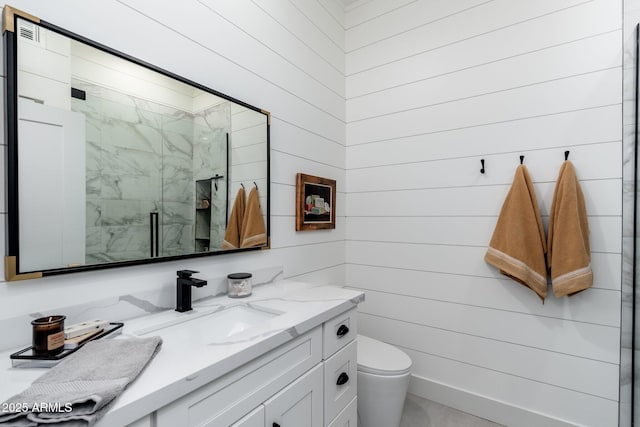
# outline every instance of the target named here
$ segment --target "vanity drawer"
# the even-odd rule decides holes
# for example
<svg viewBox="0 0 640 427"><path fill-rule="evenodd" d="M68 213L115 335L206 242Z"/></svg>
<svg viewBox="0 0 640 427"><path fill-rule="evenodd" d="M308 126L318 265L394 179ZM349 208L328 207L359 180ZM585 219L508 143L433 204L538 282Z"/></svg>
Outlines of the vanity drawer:
<svg viewBox="0 0 640 427"><path fill-rule="evenodd" d="M265 418L265 413L264 406L260 404L260 406L237 422L230 427L264 427Z"/></svg>
<svg viewBox="0 0 640 427"><path fill-rule="evenodd" d="M341 413L330 423L327 427L357 427L357 397L355 397Z"/></svg>
<svg viewBox="0 0 640 427"><path fill-rule="evenodd" d="M275 393L282 389L321 361L321 328L319 327L303 335L214 381L171 403L157 411L157 427L206 427L229 426L257 407Z"/></svg>
<svg viewBox="0 0 640 427"><path fill-rule="evenodd" d="M143 417L136 421L132 423L127 425L126 427L152 427L153 425L152 415L151 414L144 417Z"/></svg>
<svg viewBox="0 0 640 427"><path fill-rule="evenodd" d="M357 342L353 339L352 342L324 362L324 392L325 418L326 422L330 421L346 407L353 399L356 395L357 387Z"/></svg>
<svg viewBox="0 0 640 427"><path fill-rule="evenodd" d="M324 323L323 330L323 358L327 359L334 353L354 339L357 335L357 309L354 308Z"/></svg>

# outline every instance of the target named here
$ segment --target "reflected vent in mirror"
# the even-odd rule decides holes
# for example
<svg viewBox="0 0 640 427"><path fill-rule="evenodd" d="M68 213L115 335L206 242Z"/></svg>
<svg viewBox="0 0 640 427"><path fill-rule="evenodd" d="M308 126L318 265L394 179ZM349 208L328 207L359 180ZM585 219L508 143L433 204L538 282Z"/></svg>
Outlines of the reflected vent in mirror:
<svg viewBox="0 0 640 427"><path fill-rule="evenodd" d="M71 97L74 98L81 100L86 100L86 91L71 87Z"/></svg>
<svg viewBox="0 0 640 427"><path fill-rule="evenodd" d="M41 45L42 43L40 34L40 30L39 26L35 25L34 23L23 20L18 20L18 33L20 37L25 39L37 45Z"/></svg>

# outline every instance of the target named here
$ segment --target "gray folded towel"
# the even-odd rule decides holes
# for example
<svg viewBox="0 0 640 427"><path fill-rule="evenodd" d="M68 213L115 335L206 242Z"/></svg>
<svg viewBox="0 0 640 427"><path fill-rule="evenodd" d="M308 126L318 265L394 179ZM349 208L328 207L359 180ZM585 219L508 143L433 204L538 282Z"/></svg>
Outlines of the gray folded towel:
<svg viewBox="0 0 640 427"><path fill-rule="evenodd" d="M6 401L8 407L23 406L23 412L6 413L0 414L0 426L28 427L55 424L59 426L93 426L99 418L105 414L115 399L138 375L159 350L162 342L160 337L149 338L111 339L97 340L88 343L33 382L29 388Z"/></svg>

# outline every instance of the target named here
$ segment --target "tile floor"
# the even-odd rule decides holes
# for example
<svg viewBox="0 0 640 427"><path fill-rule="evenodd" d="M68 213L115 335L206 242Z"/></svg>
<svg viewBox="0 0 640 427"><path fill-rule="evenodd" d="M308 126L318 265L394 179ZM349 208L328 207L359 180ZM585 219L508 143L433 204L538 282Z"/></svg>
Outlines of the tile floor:
<svg viewBox="0 0 640 427"><path fill-rule="evenodd" d="M432 401L427 400L409 393L406 398L402 417L400 427L504 427L500 425L492 422L440 404Z"/></svg>

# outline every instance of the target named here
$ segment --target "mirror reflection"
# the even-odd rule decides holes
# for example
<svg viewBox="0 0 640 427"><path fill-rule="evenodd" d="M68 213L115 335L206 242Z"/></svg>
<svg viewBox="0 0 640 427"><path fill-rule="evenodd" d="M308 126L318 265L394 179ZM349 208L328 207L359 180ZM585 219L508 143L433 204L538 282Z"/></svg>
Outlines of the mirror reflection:
<svg viewBox="0 0 640 427"><path fill-rule="evenodd" d="M181 79L174 78L19 17L16 21L17 59L17 97L19 250L18 265L21 272L187 256L222 251L232 208L240 188L257 192L259 222L268 225L268 114L211 92ZM266 238L255 241L253 246L266 246Z"/></svg>

